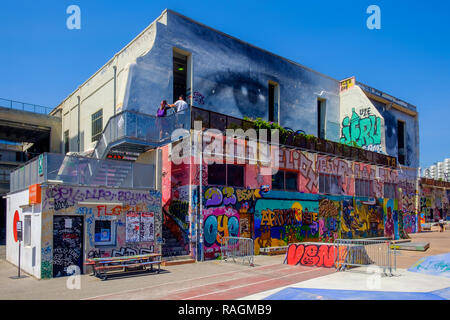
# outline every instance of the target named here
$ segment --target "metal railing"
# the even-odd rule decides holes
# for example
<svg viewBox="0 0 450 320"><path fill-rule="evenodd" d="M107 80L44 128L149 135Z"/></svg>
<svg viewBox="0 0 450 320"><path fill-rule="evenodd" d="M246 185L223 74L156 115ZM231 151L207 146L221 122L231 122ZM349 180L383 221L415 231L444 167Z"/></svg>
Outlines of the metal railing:
<svg viewBox="0 0 450 320"><path fill-rule="evenodd" d="M52 110L52 108L44 106L33 104L22 102L6 99L0 98L0 107L3 107L12 109L25 111L42 114L49 114Z"/></svg>
<svg viewBox="0 0 450 320"><path fill-rule="evenodd" d="M44 153L12 171L10 177L10 192L19 191L25 189L34 184L40 184L46 182L73 185L100 186L128 188L154 188L155 184L155 174L153 165L117 160L104 160L84 157L59 154Z"/></svg>
<svg viewBox="0 0 450 320"><path fill-rule="evenodd" d="M110 149L121 142L137 143L143 146L150 145L154 147L168 143L172 141L172 133L177 129L183 129L190 130L191 121L190 118L190 110L188 109L177 113L169 114L164 117L158 117L133 111L123 111L110 118L107 123L100 139L96 144L94 154L96 158L100 159L104 158Z"/></svg>
<svg viewBox="0 0 450 320"><path fill-rule="evenodd" d="M352 267L360 267L374 265L383 269L383 274L393 276L393 270L396 270L396 250L391 248L392 241L388 240L350 239L337 239L334 241L335 251L335 266L337 271L344 271Z"/></svg>
<svg viewBox="0 0 450 320"><path fill-rule="evenodd" d="M231 258L233 262L241 260L243 264L247 263L251 266L254 266L254 243L253 239L249 238L235 237L223 237L221 244L221 255L222 259L226 261Z"/></svg>

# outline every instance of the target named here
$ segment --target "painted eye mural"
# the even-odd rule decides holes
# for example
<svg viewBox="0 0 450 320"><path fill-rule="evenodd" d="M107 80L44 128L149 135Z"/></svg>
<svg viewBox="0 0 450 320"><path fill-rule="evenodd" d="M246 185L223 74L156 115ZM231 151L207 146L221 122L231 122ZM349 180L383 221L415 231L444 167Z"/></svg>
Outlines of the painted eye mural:
<svg viewBox="0 0 450 320"><path fill-rule="evenodd" d="M239 72L229 71L227 72L217 72L205 76L199 84L200 91L204 98L202 101L207 109L219 111L228 111L225 113L235 116L247 116L255 118L258 117L265 118L267 113L268 78L276 82L277 80L262 74L246 72ZM234 111L231 102L232 100L235 106Z"/></svg>

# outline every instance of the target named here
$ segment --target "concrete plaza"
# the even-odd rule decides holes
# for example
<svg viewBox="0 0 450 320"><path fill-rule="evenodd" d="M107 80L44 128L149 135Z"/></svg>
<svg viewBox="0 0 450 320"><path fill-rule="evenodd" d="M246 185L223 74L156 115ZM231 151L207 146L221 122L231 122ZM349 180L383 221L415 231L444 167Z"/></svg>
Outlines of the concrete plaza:
<svg viewBox="0 0 450 320"><path fill-rule="evenodd" d="M30 276L19 279L13 279L17 274L17 267L5 261L3 245L0 249L0 299L130 299L164 299L185 300L217 299L221 300L240 299L263 299L286 287L307 288L367 290L368 278L373 274L353 271L335 273L334 269L283 265L284 256L255 256L255 267L222 261L210 261L163 267L160 274L154 273L123 277L112 277L105 282L89 274L80 275L80 289L68 289L67 284L69 277L44 280L38 280ZM441 233L434 229L434 231L411 235L412 241L420 242L429 241L431 246L426 252L408 251L400 251L397 257L397 271L395 276L381 279L379 290L392 291L428 292L450 286L450 279L405 271L419 259L427 256L450 252L450 230Z"/></svg>

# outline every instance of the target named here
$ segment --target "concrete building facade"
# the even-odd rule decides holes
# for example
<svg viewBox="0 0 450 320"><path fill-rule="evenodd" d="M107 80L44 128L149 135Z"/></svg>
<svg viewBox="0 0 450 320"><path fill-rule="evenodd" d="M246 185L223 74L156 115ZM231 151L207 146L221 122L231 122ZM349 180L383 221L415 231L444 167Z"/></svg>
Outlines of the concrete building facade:
<svg viewBox="0 0 450 320"><path fill-rule="evenodd" d="M222 237L239 236L253 239L256 253L283 247L293 242L306 241L332 242L335 238L361 238L383 236L398 239L420 230L418 169L419 161L418 113L415 106L350 78L340 81L220 32L170 10L165 10L155 21L52 111L62 117L61 141L64 153L74 152L100 159L113 158L128 163L151 165L154 171L149 182L161 195L161 252L166 256L187 255L198 260L217 258ZM252 138L235 137L231 139L233 147L243 146L243 157L232 156L229 163L213 163L215 158L200 146L215 150L212 154L223 155L228 149L222 147L227 140L219 135L229 129L250 129L273 128L278 125L282 127L279 143L270 139L268 158L252 157L250 152L265 143L252 144ZM154 116L161 100L175 101L180 93L186 95L189 109L160 118ZM106 256L112 253L98 251L100 255Z"/></svg>

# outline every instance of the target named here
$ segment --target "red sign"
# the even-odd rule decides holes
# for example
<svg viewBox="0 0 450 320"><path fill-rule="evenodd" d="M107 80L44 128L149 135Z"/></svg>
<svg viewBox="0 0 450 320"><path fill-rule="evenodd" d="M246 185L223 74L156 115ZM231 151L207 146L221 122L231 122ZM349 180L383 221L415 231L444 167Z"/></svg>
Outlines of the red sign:
<svg viewBox="0 0 450 320"><path fill-rule="evenodd" d="M29 187L29 204L37 204L41 203L41 189L40 184L34 184Z"/></svg>
<svg viewBox="0 0 450 320"><path fill-rule="evenodd" d="M13 233L15 242L19 241L18 240L17 229L17 223L18 223L20 219L19 215L18 210L16 210L14 215L13 224Z"/></svg>

